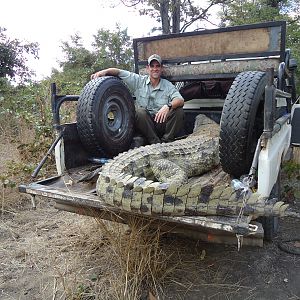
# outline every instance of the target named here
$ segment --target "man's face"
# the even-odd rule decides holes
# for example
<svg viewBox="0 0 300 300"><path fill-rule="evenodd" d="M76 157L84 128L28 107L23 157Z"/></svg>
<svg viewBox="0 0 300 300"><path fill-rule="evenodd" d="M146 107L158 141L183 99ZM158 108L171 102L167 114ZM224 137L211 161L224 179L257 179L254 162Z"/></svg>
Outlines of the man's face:
<svg viewBox="0 0 300 300"><path fill-rule="evenodd" d="M150 64L150 65L147 66L147 69L149 74L151 78L156 79L160 78L162 71L162 67L159 63L158 61L154 60L152 60Z"/></svg>

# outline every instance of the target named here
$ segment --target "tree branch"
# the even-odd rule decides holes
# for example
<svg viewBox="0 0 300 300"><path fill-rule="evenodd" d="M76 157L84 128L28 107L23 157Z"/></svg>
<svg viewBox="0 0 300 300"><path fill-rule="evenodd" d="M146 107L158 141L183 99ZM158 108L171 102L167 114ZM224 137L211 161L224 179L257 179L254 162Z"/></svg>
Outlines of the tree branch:
<svg viewBox="0 0 300 300"><path fill-rule="evenodd" d="M141 0L137 0L136 2L131 4L132 5L126 4L125 0L120 0L123 5L127 7L132 7L137 5L137 4L141 3Z"/></svg>
<svg viewBox="0 0 300 300"><path fill-rule="evenodd" d="M196 21L202 19L204 19L204 16L207 14L208 10L215 4L210 4L207 8L202 10L202 13L197 16L198 17L191 18L191 20L187 22L181 27L180 32L184 32L188 27ZM193 5L189 2L191 1L188 1L190 5Z"/></svg>

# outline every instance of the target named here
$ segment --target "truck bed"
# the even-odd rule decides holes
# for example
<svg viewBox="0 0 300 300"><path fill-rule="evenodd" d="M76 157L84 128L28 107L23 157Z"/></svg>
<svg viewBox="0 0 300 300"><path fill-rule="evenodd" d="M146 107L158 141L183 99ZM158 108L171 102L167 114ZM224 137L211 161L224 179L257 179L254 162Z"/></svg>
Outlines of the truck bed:
<svg viewBox="0 0 300 300"><path fill-rule="evenodd" d="M236 234L243 234L243 245L259 246L263 246L263 229L260 223L254 222L248 217L244 215L237 223L237 216L228 217L212 216L184 216L178 217L141 215L128 211L121 210L115 207L110 206L100 200L96 193L95 182L77 182L81 177L87 174L97 167L92 165L89 165L78 168L70 169L67 174L50 178L26 185L21 185L19 188L20 192L31 194L34 202L35 196L40 196L49 198L54 200L55 208L75 213L127 224L130 218L136 218L151 222L151 226L155 228L159 227L164 231L170 232L208 242L230 244L237 244Z"/></svg>

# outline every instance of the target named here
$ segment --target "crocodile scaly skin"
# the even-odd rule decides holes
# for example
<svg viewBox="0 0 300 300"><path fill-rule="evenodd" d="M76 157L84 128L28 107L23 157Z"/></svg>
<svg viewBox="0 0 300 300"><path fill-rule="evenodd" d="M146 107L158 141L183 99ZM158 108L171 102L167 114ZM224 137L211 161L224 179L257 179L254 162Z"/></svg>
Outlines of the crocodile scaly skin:
<svg viewBox="0 0 300 300"><path fill-rule="evenodd" d="M242 191L235 191L230 185L230 177L220 169L218 152L219 126L201 114L199 129L185 139L175 141L171 143L150 145L130 150L120 154L102 167L97 183L96 191L100 198L106 203L127 211L149 215L167 215L171 216L190 215L238 215L243 207L243 214L252 216L283 215L288 206L281 202L274 203L261 198L257 193L252 193L245 203Z"/></svg>

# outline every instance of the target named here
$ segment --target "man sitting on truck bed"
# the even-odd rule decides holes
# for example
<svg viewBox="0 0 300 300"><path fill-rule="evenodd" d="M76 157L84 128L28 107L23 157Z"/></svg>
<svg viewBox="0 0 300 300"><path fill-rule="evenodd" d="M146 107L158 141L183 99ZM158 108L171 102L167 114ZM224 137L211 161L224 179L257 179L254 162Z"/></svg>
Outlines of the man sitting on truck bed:
<svg viewBox="0 0 300 300"><path fill-rule="evenodd" d="M141 75L128 71L115 68L110 68L99 71L91 75L91 79L104 76L117 76L125 82L133 93L136 98L135 128L146 138L149 144L173 141L176 136L183 127L184 114L183 109L184 99L174 85L166 79L161 78L162 70L162 60L159 55L153 54L148 59L147 71L149 75Z"/></svg>

